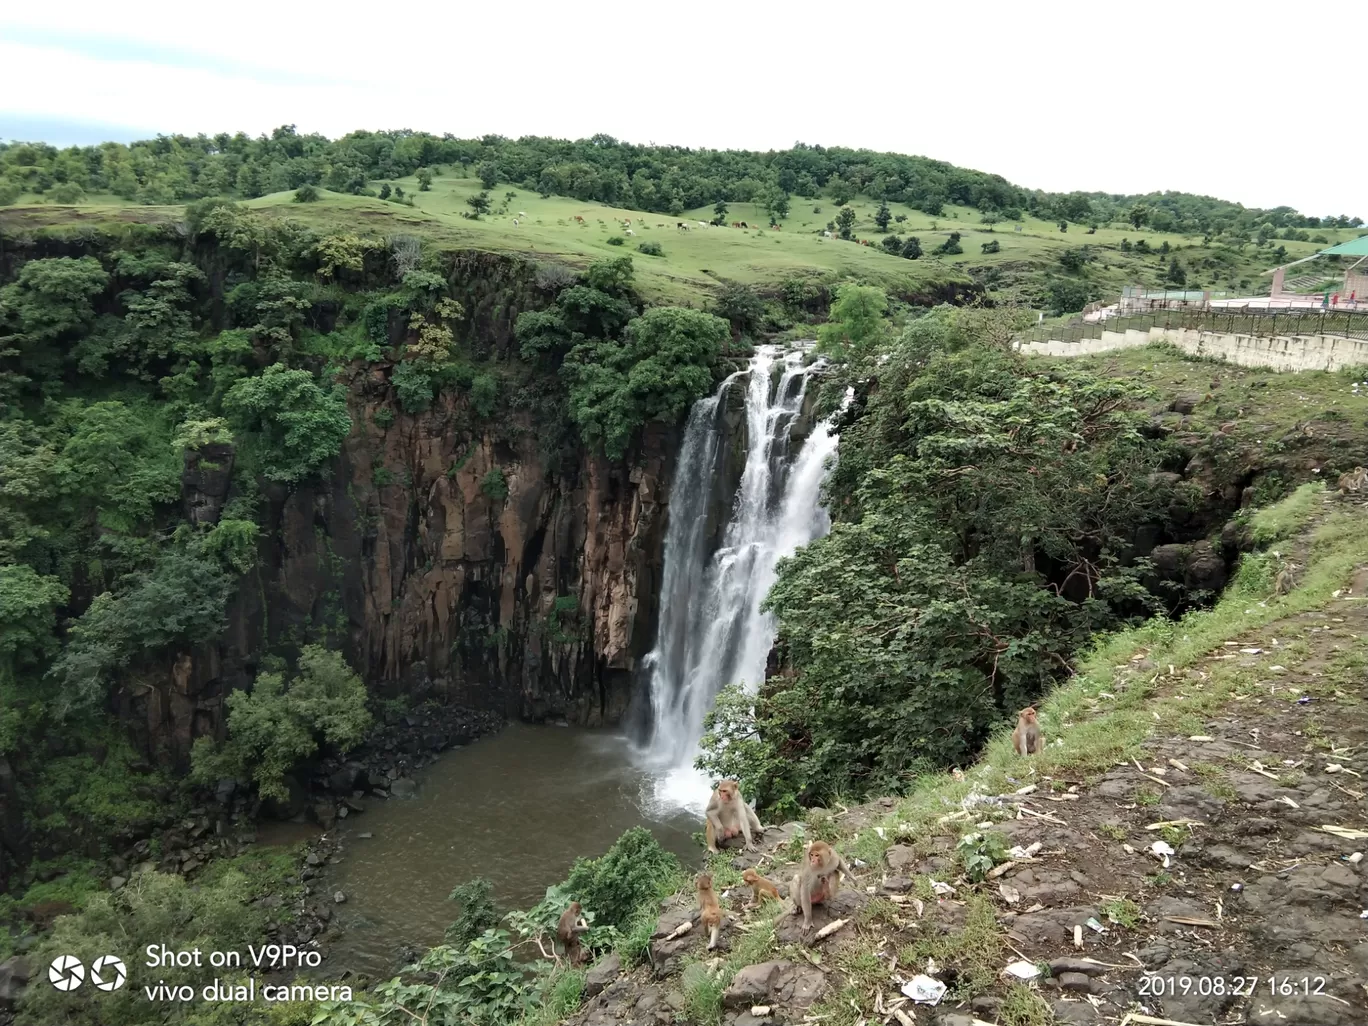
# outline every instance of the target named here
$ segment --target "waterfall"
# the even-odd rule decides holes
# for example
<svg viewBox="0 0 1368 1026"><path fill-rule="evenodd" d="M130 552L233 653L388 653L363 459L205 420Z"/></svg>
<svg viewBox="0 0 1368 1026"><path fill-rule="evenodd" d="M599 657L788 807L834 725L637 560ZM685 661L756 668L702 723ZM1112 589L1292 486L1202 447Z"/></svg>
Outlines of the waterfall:
<svg viewBox="0 0 1368 1026"><path fill-rule="evenodd" d="M753 690L761 683L776 631L771 616L759 608L775 579L775 562L828 530L830 521L818 500L828 461L838 445L829 422L817 423L793 457L789 434L801 410L814 365L804 366L804 352L761 346L747 369L729 376L714 395L696 403L689 416L670 499L656 645L644 662L649 681L651 732L643 753L654 769L655 804L671 807L701 808L708 797L708 781L693 766L705 716L722 685L741 682ZM721 494L731 483L724 466L727 449L725 426L728 399L744 381L745 462L733 495ZM729 510L719 538L713 510Z"/></svg>

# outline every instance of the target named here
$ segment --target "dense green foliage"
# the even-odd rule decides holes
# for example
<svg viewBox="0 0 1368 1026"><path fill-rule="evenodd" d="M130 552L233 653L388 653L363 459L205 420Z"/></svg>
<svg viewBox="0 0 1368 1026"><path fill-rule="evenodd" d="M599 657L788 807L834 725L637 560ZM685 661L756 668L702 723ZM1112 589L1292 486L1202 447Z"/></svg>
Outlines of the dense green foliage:
<svg viewBox="0 0 1368 1026"><path fill-rule="evenodd" d="M623 834L604 855L596 859L577 859L566 882L567 891L587 910L596 914L598 924L609 924L625 929L642 905L652 903L660 897L662 883L673 883L681 872L678 859L663 848L645 827L636 827Z"/></svg>
<svg viewBox="0 0 1368 1026"><path fill-rule="evenodd" d="M589 928L580 941L589 951L604 951L616 945L629 960L638 959L648 941L660 900L673 892L685 881L677 858L664 850L647 829L639 827L624 833L600 859L578 859L567 881L548 888L544 899L532 908L503 917L512 932L499 928L487 881L476 878L452 892L451 898L462 905L459 917L447 930L445 943L433 948L394 977L348 1003L323 1002L314 1026L397 1026L419 1017L425 1022L450 1026L514 1026L536 1008L562 1019L578 1007L584 979L579 971L561 969L535 955L550 956L558 920L573 899L580 901ZM516 957L520 947L535 957L530 961Z"/></svg>
<svg viewBox="0 0 1368 1026"><path fill-rule="evenodd" d="M205 784L226 776L255 780L261 795L284 799L289 795L283 779L298 762L313 754L322 742L343 753L358 742L370 724L364 682L345 663L340 653L317 646L305 646L299 657L297 674L287 683L280 672L259 673L250 691L236 691L228 696L228 740L218 749L207 736L197 739L193 753L194 777Z"/></svg>
<svg viewBox="0 0 1368 1026"><path fill-rule="evenodd" d="M712 388L715 363L731 336L727 322L713 315L683 308L657 307L628 323L622 341L589 341L574 347L563 366L570 381L570 413L586 438L601 445L610 458L621 458L638 427L649 420L675 421L698 399Z"/></svg>
<svg viewBox="0 0 1368 1026"><path fill-rule="evenodd" d="M141 1026L148 1022L148 1004L141 987L155 986L159 978L200 987L217 978L237 976L244 982L247 972L211 968L206 957L203 966L156 971L142 966L145 946L165 944L173 950L241 950L264 943L269 910L255 902L269 893L289 897L298 886L286 883L292 860L289 855L253 856L222 862L212 874L191 885L183 877L152 872L136 873L118 893L101 892L90 896L79 914L60 917L32 954L34 966L45 966L59 954L75 954L88 968L99 956L118 952L129 967L128 984L94 1001L85 990L64 994L48 986L29 986L18 1017L19 1026L39 1026L59 1022L73 1026ZM287 1018L282 1007L272 1016L261 1002L237 1008L241 1017L231 1021L242 1026L307 1024L307 1018ZM219 1022L215 1003L195 1003L171 1008L169 1021L188 1026L210 1026Z"/></svg>
<svg viewBox="0 0 1368 1026"><path fill-rule="evenodd" d="M1172 496L1146 482L1164 460L1164 446L1141 433L1143 392L1126 382L1030 365L1002 345L1001 324L971 312L917 319L899 338L858 349L833 386L856 385L857 397L841 428L841 456L828 484L834 523L830 534L781 564L767 603L778 619L781 649L798 672L769 681L754 702L754 715L738 694L723 699L711 721L704 765L718 775L738 775L759 800L769 805L900 788L922 770L970 760L984 738L1007 714L1034 699L1092 634L1151 607L1128 545L1137 527L1164 523Z"/></svg>
<svg viewBox="0 0 1368 1026"><path fill-rule="evenodd" d="M573 141L533 137L462 139L408 131L354 132L334 141L285 126L255 140L244 135L164 136L142 142L59 149L40 143L0 144L0 201L31 191L57 202L73 202L81 192L112 194L145 203L172 203L225 194L246 198L313 185L344 192L371 192L371 181L412 175L439 165L459 166L489 189L504 181L535 191L671 214L711 204L724 211L726 202L758 202L774 217L784 218L792 195L809 198L826 193L840 206L856 194L910 205L935 215L948 203L968 205L1013 220L1025 212L1045 219L1075 222L1128 219L1138 227L1215 234L1228 230L1277 229L1362 224L1350 216L1305 217L1284 206L1264 212L1208 197L1169 192L1126 197L1094 192L1053 193L1014 186L1002 178L923 157L800 144L783 151L694 150L669 146L635 146L604 135Z"/></svg>

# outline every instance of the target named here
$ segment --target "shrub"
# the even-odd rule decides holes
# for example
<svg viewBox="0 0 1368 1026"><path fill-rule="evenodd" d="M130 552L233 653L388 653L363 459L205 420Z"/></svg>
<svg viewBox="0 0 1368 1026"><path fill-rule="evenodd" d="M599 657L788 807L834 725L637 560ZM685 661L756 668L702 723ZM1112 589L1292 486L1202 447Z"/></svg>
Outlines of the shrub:
<svg viewBox="0 0 1368 1026"><path fill-rule="evenodd" d="M951 255L959 254L963 252L961 245L960 246L961 237L960 233L952 232L947 238L935 251L938 254Z"/></svg>
<svg viewBox="0 0 1368 1026"><path fill-rule="evenodd" d="M218 750L209 737L198 738L192 750L192 777L201 783L232 776L255 780L263 797L288 798L284 777L299 762L315 753L321 741L343 752L359 742L372 721L365 705L366 689L359 676L348 667L340 653L314 645L304 647L298 661L298 673L287 685L281 673L267 672L258 675L251 691L236 691L228 696L228 739Z"/></svg>
<svg viewBox="0 0 1368 1026"><path fill-rule="evenodd" d="M497 502L501 502L507 498L509 491L506 477L501 468L494 467L487 472L481 481L480 488L488 497Z"/></svg>
<svg viewBox="0 0 1368 1026"><path fill-rule="evenodd" d="M98 957L116 952L125 959L129 975L126 985L93 1001L86 992L92 984L66 994L47 986L30 986L25 994L21 1021L79 1026L140 1026L148 1022L148 1007L141 988L157 985L158 971L145 968L141 954L148 945L164 945L173 950L233 950L263 943L269 912L255 901L268 893L283 894L286 909L293 903L296 890L286 887L281 864L240 858L222 864L222 869L192 885L182 876L155 872L136 873L120 891L91 894L80 913L57 918L51 933L33 950L33 964L46 966L59 955L72 954L88 967ZM197 991L216 977L231 977L235 974L211 967L204 958L203 965L174 969L174 983L191 985ZM245 972L231 982L245 982ZM186 1021L177 1016L169 1022Z"/></svg>
<svg viewBox="0 0 1368 1026"><path fill-rule="evenodd" d="M313 185L309 184L305 184L296 190L293 197L293 202L300 203L310 203L317 202L321 197L319 189Z"/></svg>
<svg viewBox="0 0 1368 1026"><path fill-rule="evenodd" d="M431 370L415 361L405 360L394 366L391 376L391 382L402 408L409 413L419 413L425 411L431 403L436 391L436 385Z"/></svg>
<svg viewBox="0 0 1368 1026"><path fill-rule="evenodd" d="M621 458L635 432L648 420L675 420L712 387L715 361L731 337L728 322L707 313L676 307L655 307L629 323L623 341L589 341L574 347L560 371L570 380L570 414L588 441L599 444L611 459Z"/></svg>
<svg viewBox="0 0 1368 1026"><path fill-rule="evenodd" d="M896 255L900 253L904 245L904 241L895 234L886 236L881 241L881 245L888 253Z"/></svg>
<svg viewBox="0 0 1368 1026"><path fill-rule="evenodd" d="M382 429L386 429L393 424L396 418L394 411L391 407L385 406L376 410L372 417L373 424Z"/></svg>
<svg viewBox="0 0 1368 1026"><path fill-rule="evenodd" d="M223 400L224 409L235 426L254 433L253 447L265 475L273 480L292 482L309 476L338 454L352 426L341 387L325 389L306 370L291 370L282 364L274 364L258 376L240 380L230 388Z"/></svg>
<svg viewBox="0 0 1368 1026"><path fill-rule="evenodd" d="M498 379L491 373L484 372L475 375L471 381L469 394L471 404L479 416L488 419L494 412L497 401L499 389Z"/></svg>
<svg viewBox="0 0 1368 1026"><path fill-rule="evenodd" d="M638 244L638 251L645 255L654 256L664 256L661 244L653 241L644 241Z"/></svg>
<svg viewBox="0 0 1368 1026"><path fill-rule="evenodd" d="M60 715L73 708L85 707L102 702L115 671L128 666L144 653L160 651L174 642L205 641L222 631L231 582L219 565L195 552L175 550L164 554L150 571L132 572L119 583L116 591L99 594L69 629L67 645L48 673L59 684L55 707Z"/></svg>
<svg viewBox="0 0 1368 1026"><path fill-rule="evenodd" d="M614 236L607 239L606 244L614 246L623 246L625 243L625 238L618 236Z"/></svg>
<svg viewBox="0 0 1368 1026"><path fill-rule="evenodd" d="M453 889L447 900L457 903L459 907L457 918L450 924L445 932L446 943L464 946L475 940L486 931L496 928L501 917L494 903L492 883L481 877L476 877Z"/></svg>
<svg viewBox="0 0 1368 1026"><path fill-rule="evenodd" d="M85 197L85 191L79 184L72 182L66 182L55 186L47 192L47 197L50 202L58 204L70 205L80 203Z"/></svg>
<svg viewBox="0 0 1368 1026"><path fill-rule="evenodd" d="M981 244L981 251L983 254L998 253L1001 249L999 240L993 240Z"/></svg>
<svg viewBox="0 0 1368 1026"><path fill-rule="evenodd" d="M914 260L919 258L923 253L919 238L917 237L909 237L903 246L901 254L903 258Z"/></svg>
<svg viewBox="0 0 1368 1026"><path fill-rule="evenodd" d="M624 832L604 855L597 859L577 859L566 882L567 891L586 909L595 912L598 925L609 924L624 930L639 909L672 892L681 880L683 870L676 856L665 850L645 827L636 827Z"/></svg>
<svg viewBox="0 0 1368 1026"><path fill-rule="evenodd" d="M4 179L0 179L0 206L6 206L16 203L19 198L23 193L23 189L17 183Z"/></svg>

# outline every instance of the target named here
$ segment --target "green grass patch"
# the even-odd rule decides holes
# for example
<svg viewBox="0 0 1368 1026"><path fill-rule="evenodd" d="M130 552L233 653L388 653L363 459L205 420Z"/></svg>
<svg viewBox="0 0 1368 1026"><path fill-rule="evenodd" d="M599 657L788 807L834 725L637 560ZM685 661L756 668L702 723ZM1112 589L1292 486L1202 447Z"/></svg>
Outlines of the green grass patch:
<svg viewBox="0 0 1368 1026"><path fill-rule="evenodd" d="M1114 923L1129 929L1134 929L1140 923L1142 916L1142 911L1139 905L1129 899L1120 898L1107 900L1101 903L1100 908L1103 917Z"/></svg>
<svg viewBox="0 0 1368 1026"><path fill-rule="evenodd" d="M966 896L964 924L959 928L942 930L935 935L917 939L904 946L899 952L899 962L905 965L923 965L928 958L934 959L940 966L953 968L957 974L953 996L967 997L988 991L995 983L1005 946L1005 939L997 924L995 908L989 898L979 893Z"/></svg>
<svg viewBox="0 0 1368 1026"><path fill-rule="evenodd" d="M696 962L685 967L681 975L680 989L684 999L685 1022L699 1026L717 1026L722 1016L722 995L727 985L724 981L730 978L730 974L710 970L704 963Z"/></svg>
<svg viewBox="0 0 1368 1026"><path fill-rule="evenodd" d="M1011 983L998 1009L998 1023L1002 1026L1051 1026L1056 1021L1050 1006L1040 993L1021 983Z"/></svg>
<svg viewBox="0 0 1368 1026"><path fill-rule="evenodd" d="M1249 517L1249 525L1252 539L1257 546L1266 546L1299 533L1321 507L1326 491L1324 482L1309 482L1300 486L1290 495L1271 506L1258 510Z"/></svg>

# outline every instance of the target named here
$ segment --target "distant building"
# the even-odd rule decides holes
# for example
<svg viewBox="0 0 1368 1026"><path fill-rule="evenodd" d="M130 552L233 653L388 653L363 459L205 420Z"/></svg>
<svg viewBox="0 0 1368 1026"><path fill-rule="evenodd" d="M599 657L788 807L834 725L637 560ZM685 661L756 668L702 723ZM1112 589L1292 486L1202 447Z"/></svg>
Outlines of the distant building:
<svg viewBox="0 0 1368 1026"><path fill-rule="evenodd" d="M1355 258L1345 270L1341 285L1338 289L1341 303L1349 303L1352 296L1361 304L1368 300L1368 234L1322 250L1312 255L1276 268L1271 272L1273 277L1269 299L1276 305L1313 305L1321 303L1322 295L1310 295L1287 291L1285 287L1285 273L1288 269L1310 261L1322 256L1331 256Z"/></svg>

